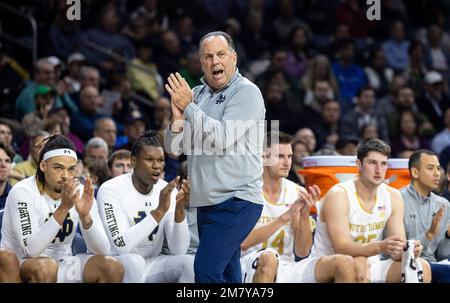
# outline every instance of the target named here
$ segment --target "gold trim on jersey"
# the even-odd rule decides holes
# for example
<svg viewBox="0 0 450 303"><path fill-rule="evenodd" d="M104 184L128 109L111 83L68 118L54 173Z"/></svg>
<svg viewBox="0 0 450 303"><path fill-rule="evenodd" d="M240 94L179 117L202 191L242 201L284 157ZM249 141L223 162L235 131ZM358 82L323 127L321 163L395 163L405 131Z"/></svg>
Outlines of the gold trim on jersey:
<svg viewBox="0 0 450 303"><path fill-rule="evenodd" d="M375 202L370 211L366 210L363 205L357 192L355 190L355 195L359 205L362 210L367 213L371 215L373 214L373 209L374 207L377 203L377 196L375 196Z"/></svg>
<svg viewBox="0 0 450 303"><path fill-rule="evenodd" d="M284 197L285 197L286 196L287 188L288 187L284 187L281 192L279 197L279 201L275 202L270 199L263 191L264 200L265 198L266 202L272 205L279 206L285 205ZM282 198L283 196L283 199L280 198Z"/></svg>

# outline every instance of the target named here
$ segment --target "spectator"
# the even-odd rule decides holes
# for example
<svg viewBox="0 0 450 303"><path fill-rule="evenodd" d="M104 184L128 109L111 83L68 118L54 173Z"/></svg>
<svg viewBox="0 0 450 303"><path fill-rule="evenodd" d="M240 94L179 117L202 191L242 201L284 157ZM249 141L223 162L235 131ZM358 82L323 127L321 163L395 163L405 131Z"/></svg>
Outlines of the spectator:
<svg viewBox="0 0 450 303"><path fill-rule="evenodd" d="M168 16L166 12L162 8L161 2L158 0L142 0L142 5L132 12L131 17L132 20L138 17L143 17L147 20L149 24L156 28L153 30L157 33L169 29L170 21Z"/></svg>
<svg viewBox="0 0 450 303"><path fill-rule="evenodd" d="M339 85L341 110L344 115L354 107L353 98L361 87L366 84L366 78L363 69L358 65L353 62L354 54L354 43L348 40L347 41L343 41L339 48L339 60L333 64L333 70L336 76Z"/></svg>
<svg viewBox="0 0 450 303"><path fill-rule="evenodd" d="M85 143L93 136L94 126L96 120L103 116L97 113L100 106L100 97L97 88L91 86L87 86L81 91L80 96L80 109L78 113L72 113L71 118L71 131L81 138Z"/></svg>
<svg viewBox="0 0 450 303"><path fill-rule="evenodd" d="M34 111L29 113L23 117L22 121L22 125L28 138L30 137L30 132L34 132L38 129L43 129L44 124L47 120L50 112L55 105L55 101L56 91L52 87L43 85L37 85L34 96L35 107Z"/></svg>
<svg viewBox="0 0 450 303"><path fill-rule="evenodd" d="M258 60L253 64L249 67L250 73L255 76L255 80L258 87L262 88L267 85L268 80L276 73L282 73L286 81L290 88L294 89L294 83L293 79L289 76L285 70L287 60L287 56L288 50L284 47L280 47L276 46L270 50L270 60Z"/></svg>
<svg viewBox="0 0 450 303"><path fill-rule="evenodd" d="M305 124L309 124L314 122L320 119L322 107L327 100L334 99L333 91L328 81L326 80L317 80L313 85L313 91L306 91L306 96L304 101L306 106L303 109L302 117L304 118Z"/></svg>
<svg viewBox="0 0 450 303"><path fill-rule="evenodd" d="M338 83L335 76L329 60L325 55L317 55L312 59L304 76L302 77L300 87L306 92L304 104L308 105L312 100L312 92L314 92L315 86L318 81L326 81L332 90L329 94L328 98L338 97L339 93L339 88Z"/></svg>
<svg viewBox="0 0 450 303"><path fill-rule="evenodd" d="M375 105L375 109L378 114L385 116L395 111L394 105L396 96L398 91L400 87L405 86L407 81L402 75L394 75L392 80L389 85L389 89L388 94L378 99Z"/></svg>
<svg viewBox="0 0 450 303"><path fill-rule="evenodd" d="M283 88L275 82L273 81L268 83L264 92L264 98L266 110L266 119L269 124L267 129L272 129L274 121L278 121L279 130L288 134L292 134L301 126L301 122L298 118L300 113L294 106L291 101L288 97L287 93L283 92Z"/></svg>
<svg viewBox="0 0 450 303"><path fill-rule="evenodd" d="M286 72L294 79L302 77L307 69L308 65L308 59L312 56L312 52L309 44L310 34L306 26L295 26L289 35L289 50L285 68Z"/></svg>
<svg viewBox="0 0 450 303"><path fill-rule="evenodd" d="M432 140L431 145L432 150L437 154L440 154L443 149L448 146L450 146L450 108L445 109L444 118L444 123L446 127L440 132L436 134Z"/></svg>
<svg viewBox="0 0 450 303"><path fill-rule="evenodd" d="M85 65L80 69L79 76L80 86L79 90L70 94L71 99L76 103L79 108L80 104L80 97L81 91L83 91L85 87L91 86L95 87L100 93L100 85L101 79L100 74L97 68L90 66Z"/></svg>
<svg viewBox="0 0 450 303"><path fill-rule="evenodd" d="M34 71L34 81L30 82L26 87L25 86L18 97L17 96L15 107L16 118L20 120L27 114L36 110L34 100L34 93L35 95L37 85L45 85L55 88L57 80L56 75L55 66L48 57L39 59L35 64ZM66 91L63 89L58 91L58 95L55 100L55 106L60 107L64 105L70 107L72 111L77 111L77 108L74 102Z"/></svg>
<svg viewBox="0 0 450 303"><path fill-rule="evenodd" d="M117 129L116 124L113 119L112 119L108 117L102 117L95 121L94 130L94 134L93 132L94 137L99 137L105 140L105 141L108 145L108 148L110 152L112 152L115 146L117 135Z"/></svg>
<svg viewBox="0 0 450 303"><path fill-rule="evenodd" d="M39 131L30 137L30 154L29 159L18 164L14 166L13 170L15 177L10 179L10 184L15 185L19 181L34 175L36 174L37 167L39 159L39 155L41 150L46 143L45 139L51 135L44 131Z"/></svg>
<svg viewBox="0 0 450 303"><path fill-rule="evenodd" d="M369 139L378 138L379 140L378 126L372 123L368 123L363 126L359 135L360 139L362 142Z"/></svg>
<svg viewBox="0 0 450 303"><path fill-rule="evenodd" d="M447 80L450 79L450 55L449 51L444 48L441 43L443 35L443 31L441 27L433 23L428 29L428 34L427 36L428 40L428 44L425 49L425 57L428 64L429 69L437 71L441 73Z"/></svg>
<svg viewBox="0 0 450 303"><path fill-rule="evenodd" d="M172 115L171 112L171 106L170 101L167 97L161 96L161 97L157 99L155 103L155 107L153 109L153 115L149 122L149 129L157 130L161 133L168 125L170 121Z"/></svg>
<svg viewBox="0 0 450 303"><path fill-rule="evenodd" d="M308 147L304 142L300 141L294 141L292 144L293 153L292 158L292 165L288 175L287 179L302 186L306 185L305 184L305 181L303 175L298 171L303 168L303 158L311 155L311 153L308 149Z"/></svg>
<svg viewBox="0 0 450 303"><path fill-rule="evenodd" d="M386 95L389 89L389 85L393 79L394 73L393 69L387 66L384 51L382 48L377 48L372 52L370 65L364 68L365 73L368 80L369 86L373 88L376 92L376 96L379 97Z"/></svg>
<svg viewBox="0 0 450 303"><path fill-rule="evenodd" d="M413 89L416 96L422 96L423 92L423 83L425 76L427 72L427 68L425 64L424 55L424 49L423 45L419 42L412 42L408 49L409 58L409 62L405 69L403 74Z"/></svg>
<svg viewBox="0 0 450 303"><path fill-rule="evenodd" d="M114 152L109 156L107 164L110 171L110 174L112 178L113 178L120 175L128 173L132 171L131 158L131 152L127 150L118 150Z"/></svg>
<svg viewBox="0 0 450 303"><path fill-rule="evenodd" d="M448 85L439 72L433 71L428 71L425 77L424 85L425 91L423 97L418 100L418 106L421 112L425 114L433 125L436 131L440 131L444 128L443 119L444 115L444 111L450 106L450 101L448 93Z"/></svg>
<svg viewBox="0 0 450 303"><path fill-rule="evenodd" d="M80 79L80 72L82 68L86 63L86 58L80 53L72 53L67 60L67 64L68 74L64 78L65 83L67 84L69 93L74 93L79 92L81 88Z"/></svg>
<svg viewBox="0 0 450 303"><path fill-rule="evenodd" d="M157 65L152 61L153 51L152 47L147 43L142 43L137 47L138 53L137 51L138 56L132 60L130 65L128 66L127 77L130 81L132 89L154 101L161 95L163 89L162 88L163 81L161 75L159 74Z"/></svg>
<svg viewBox="0 0 450 303"><path fill-rule="evenodd" d="M84 161L87 166L88 161L99 162L105 162L105 164L108 160L108 146L106 142L106 141L101 138L97 137L92 137L87 143L85 148L85 152Z"/></svg>
<svg viewBox="0 0 450 303"><path fill-rule="evenodd" d="M137 47L145 41L151 38L151 36L156 34L154 30L160 30L154 28L147 18L141 15L134 15L128 22L128 24L123 28L122 33L132 42L135 47Z"/></svg>
<svg viewBox="0 0 450 303"><path fill-rule="evenodd" d="M200 62L200 58L198 52L197 52L192 51L187 54L186 59L187 57L187 65L180 70L180 74L181 74L183 78L185 78L191 88L193 88L196 86L201 85L201 83L200 79L202 76L202 71Z"/></svg>
<svg viewBox="0 0 450 303"><path fill-rule="evenodd" d="M12 187L8 181L9 175L10 175L11 167L12 162L15 155L14 150L10 146L3 144L5 143L0 142L0 210L4 209L7 196Z"/></svg>
<svg viewBox="0 0 450 303"><path fill-rule="evenodd" d="M21 92L16 101L16 118L21 120L23 116L35 110L34 98L33 98L36 91L36 85L44 85L51 86L55 84L55 73L53 64L46 58L41 58L35 63L34 72L34 81L27 85Z"/></svg>
<svg viewBox="0 0 450 303"><path fill-rule="evenodd" d="M245 20L244 30L241 32L240 40L244 45L247 51L248 59L251 60L257 60L267 54L271 46L272 38L273 37L272 32L269 28L265 22L264 15L261 10L254 9L250 9L247 13Z"/></svg>
<svg viewBox="0 0 450 303"><path fill-rule="evenodd" d="M336 143L339 138L339 134L341 130L341 114L340 105L338 101L330 99L330 100L325 101L321 109L321 118L315 121L310 124L310 128L315 130L317 141L317 145L319 149L326 147L334 149Z"/></svg>
<svg viewBox="0 0 450 303"><path fill-rule="evenodd" d="M395 157L401 152L405 150L415 150L423 148L428 148L428 145L424 138L419 135L418 128L419 123L416 115L412 112L407 110L400 113L399 120L397 121L398 125L399 132L396 136L391 139L392 143L392 153Z"/></svg>
<svg viewBox="0 0 450 303"><path fill-rule="evenodd" d="M179 39L175 32L171 30L168 30L161 33L160 36L161 48L155 60L158 67L158 70L162 78L166 80L170 73L174 71L180 70L183 65L185 59L184 55L184 51L186 51L181 48L181 44Z"/></svg>
<svg viewBox="0 0 450 303"><path fill-rule="evenodd" d="M342 135L336 143L336 150L340 155L349 156L356 156L357 152L357 147L360 141L356 136L342 137Z"/></svg>
<svg viewBox="0 0 450 303"><path fill-rule="evenodd" d="M109 168L108 170L107 162L90 159L90 160L86 161L86 166L88 170L90 178L91 178L94 189L94 197L97 198L97 193L100 186L105 182L111 178Z"/></svg>
<svg viewBox="0 0 450 303"><path fill-rule="evenodd" d="M411 86L405 85L399 88L396 93L392 103L393 108L392 112L387 115L387 121L388 125L389 133L391 137L395 137L399 132L398 125L399 117L402 112L406 110L413 112L418 120L418 126L419 134L423 135L424 137L428 137L434 134L435 131L433 126L430 122L427 116L419 111L417 106L414 92Z"/></svg>
<svg viewBox="0 0 450 303"><path fill-rule="evenodd" d="M140 111L136 109L132 109L125 117L125 124L124 133L127 138L127 143L119 147L119 149L123 149L130 150L139 137L143 135L145 131L145 122L144 117Z"/></svg>
<svg viewBox="0 0 450 303"><path fill-rule="evenodd" d="M301 128L295 133L294 140L295 141L301 141L305 143L307 145L309 153L312 153L316 151L317 145L316 137L314 133L310 128L304 127L305 128Z"/></svg>
<svg viewBox="0 0 450 303"><path fill-rule="evenodd" d="M274 19L273 23L278 41L282 43L286 43L289 39L289 37L295 27L307 25L300 19L299 20L297 10L296 8L297 2L294 3L292 0L282 0L277 2L277 14Z"/></svg>
<svg viewBox="0 0 450 303"><path fill-rule="evenodd" d="M248 58L246 50L242 42L241 42L236 38L240 35L241 31L241 24L237 19L233 18L228 18L225 22L223 27L223 31L227 33L231 36L235 43L236 51L239 57L238 68L243 69L243 67L247 66L248 62Z"/></svg>
<svg viewBox="0 0 450 303"><path fill-rule="evenodd" d="M58 108L54 108L50 111L49 116L49 121L53 120L58 122L61 130L61 134L62 134L72 141L75 147L75 151L79 154L84 154L84 144L80 138L76 135L70 131L71 122L70 115L71 112L69 108L65 107Z"/></svg>
<svg viewBox="0 0 450 303"><path fill-rule="evenodd" d="M200 38L197 30L194 24L193 17L189 14L182 12L180 12L175 21L176 27L176 32L179 38L181 45L182 49L188 51L186 50L194 49L198 43Z"/></svg>
<svg viewBox="0 0 450 303"><path fill-rule="evenodd" d="M10 123L4 119L0 119L0 143L2 143L6 146L12 147L14 151L13 145L14 145L13 139L13 135L11 123ZM23 161L23 159L19 154L15 153L13 160L14 165Z"/></svg>
<svg viewBox="0 0 450 303"><path fill-rule="evenodd" d="M356 107L353 109L343 118L342 123L341 134L347 137L361 133L363 126L369 123L371 123L377 126L380 139L387 143L389 142L389 135L387 127L387 123L384 117L376 113L374 108L375 102L375 91L371 87L365 86L358 90Z"/></svg>
<svg viewBox="0 0 450 303"><path fill-rule="evenodd" d="M409 60L408 50L410 43L409 41L405 39L405 31L403 22L399 20L392 23L391 30L391 39L384 42L382 46L388 63L395 71L399 72L403 72L407 65Z"/></svg>
<svg viewBox="0 0 450 303"><path fill-rule="evenodd" d="M99 68L103 75L107 75L117 68L117 62L108 54L89 47L90 44L94 44L98 47L102 47L112 50L117 54L127 59L131 60L135 55L135 50L133 46L127 38L119 32L120 18L115 7L116 6L104 6L99 13L99 21L100 25L83 33L80 38L79 43L80 52L88 59L89 64L93 65Z"/></svg>

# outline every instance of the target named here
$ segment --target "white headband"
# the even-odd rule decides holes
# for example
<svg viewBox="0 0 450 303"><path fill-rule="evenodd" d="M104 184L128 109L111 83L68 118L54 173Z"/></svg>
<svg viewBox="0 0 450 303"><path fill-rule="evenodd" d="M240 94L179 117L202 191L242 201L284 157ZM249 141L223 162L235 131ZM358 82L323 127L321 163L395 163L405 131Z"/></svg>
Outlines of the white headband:
<svg viewBox="0 0 450 303"><path fill-rule="evenodd" d="M62 148L64 149L57 149L49 151L44 154L43 159L44 161L50 158L60 156L68 156L73 158L77 161L77 157L76 152L70 149L66 149Z"/></svg>

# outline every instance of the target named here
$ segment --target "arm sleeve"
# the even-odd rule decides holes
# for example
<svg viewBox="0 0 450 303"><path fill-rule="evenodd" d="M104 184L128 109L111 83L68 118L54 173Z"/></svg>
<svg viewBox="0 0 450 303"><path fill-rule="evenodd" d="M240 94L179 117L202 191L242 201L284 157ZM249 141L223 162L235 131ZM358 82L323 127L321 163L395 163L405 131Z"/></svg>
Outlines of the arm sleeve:
<svg viewBox="0 0 450 303"><path fill-rule="evenodd" d="M80 221L80 228L87 247L90 252L99 255L108 255L110 252L110 244L104 229L103 228L100 216L99 214L96 200L94 198L94 202L91 209L90 214L93 221L92 225L89 229L85 230Z"/></svg>
<svg viewBox="0 0 450 303"><path fill-rule="evenodd" d="M9 215L11 216L12 228L12 233L17 240L25 257L37 257L51 244L61 227L52 215L43 225L39 226L39 218L33 206L32 195L23 188L18 188L18 190L12 190L8 195L6 204L9 206Z"/></svg>
<svg viewBox="0 0 450 303"><path fill-rule="evenodd" d="M199 138L207 137L209 139L214 141L215 145L224 149L233 145L246 134L247 130L255 126L260 121L264 119L265 113L264 102L261 93L257 87L253 85L242 86L234 95L228 97L231 99L224 109L224 113L221 119L217 120L210 117L204 112L193 102L188 105L184 112L186 119L190 124L195 137L199 135ZM238 125L239 122L243 125Z"/></svg>
<svg viewBox="0 0 450 303"><path fill-rule="evenodd" d="M189 247L190 243L190 235L186 217L182 222L178 223L175 222L174 214L176 202L176 195L178 191L174 190L171 195L171 205L164 219L164 228L167 241L170 252L174 255L182 254L186 253Z"/></svg>
<svg viewBox="0 0 450 303"><path fill-rule="evenodd" d="M128 221L127 214L122 209L120 202L120 196L112 190L105 187L101 187L98 192L98 202L102 221L113 250L117 251L119 254L123 254L131 252L139 244L147 238L158 225L155 219L150 214L138 223L130 227Z"/></svg>

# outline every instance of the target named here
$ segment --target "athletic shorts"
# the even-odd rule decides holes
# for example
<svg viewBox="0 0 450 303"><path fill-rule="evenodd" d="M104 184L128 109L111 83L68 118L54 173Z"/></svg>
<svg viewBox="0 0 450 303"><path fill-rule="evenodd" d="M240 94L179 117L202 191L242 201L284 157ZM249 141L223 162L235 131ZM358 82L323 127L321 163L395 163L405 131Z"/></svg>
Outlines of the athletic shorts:
<svg viewBox="0 0 450 303"><path fill-rule="evenodd" d="M381 260L378 258L369 258L370 270L370 282L375 283L385 283L386 281L387 274L390 268L394 261L391 259Z"/></svg>
<svg viewBox="0 0 450 303"><path fill-rule="evenodd" d="M279 271L280 275L278 281L280 283L318 283L315 277L315 268L317 261L321 258L315 257L309 257L297 262L291 262L281 263Z"/></svg>

